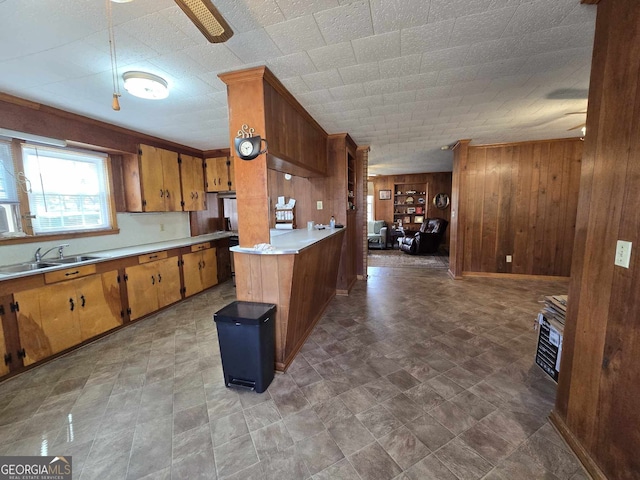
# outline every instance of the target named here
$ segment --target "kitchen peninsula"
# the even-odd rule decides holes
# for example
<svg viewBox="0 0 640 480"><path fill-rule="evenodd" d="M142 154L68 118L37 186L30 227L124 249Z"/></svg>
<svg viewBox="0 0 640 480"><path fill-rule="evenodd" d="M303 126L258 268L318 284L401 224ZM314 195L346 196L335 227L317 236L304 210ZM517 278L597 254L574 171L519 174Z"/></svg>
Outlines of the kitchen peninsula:
<svg viewBox="0 0 640 480"><path fill-rule="evenodd" d="M237 300L270 303L277 305L275 351L276 370L285 371L308 336L336 292L336 283L342 245L345 229L339 229L271 231L271 243L265 248L231 247L234 257L236 277Z"/></svg>

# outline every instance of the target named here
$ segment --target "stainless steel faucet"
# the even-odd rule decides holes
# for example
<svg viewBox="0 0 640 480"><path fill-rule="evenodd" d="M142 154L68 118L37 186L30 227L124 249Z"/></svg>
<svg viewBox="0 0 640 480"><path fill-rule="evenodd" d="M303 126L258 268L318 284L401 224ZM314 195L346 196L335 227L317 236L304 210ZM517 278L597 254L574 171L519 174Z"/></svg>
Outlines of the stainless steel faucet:
<svg viewBox="0 0 640 480"><path fill-rule="evenodd" d="M64 258L63 253L64 246L68 248L69 244L60 244L62 245L55 246L47 250L43 253L42 254L40 253L41 247L36 250L35 254L35 258L36 262L40 262L48 253L57 248L58 250L59 257L60 259Z"/></svg>

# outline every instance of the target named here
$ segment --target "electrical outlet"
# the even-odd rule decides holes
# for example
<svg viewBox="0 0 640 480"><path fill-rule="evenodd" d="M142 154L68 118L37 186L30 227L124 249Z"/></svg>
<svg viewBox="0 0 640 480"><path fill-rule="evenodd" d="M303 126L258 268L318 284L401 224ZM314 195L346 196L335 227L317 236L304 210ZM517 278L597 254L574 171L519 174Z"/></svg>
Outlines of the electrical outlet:
<svg viewBox="0 0 640 480"><path fill-rule="evenodd" d="M625 268L629 268L632 244L632 242L618 240L617 245L615 259L615 265L620 266Z"/></svg>
<svg viewBox="0 0 640 480"><path fill-rule="evenodd" d="M321 201L317 201L317 210L322 210L323 208L323 202Z"/></svg>
<svg viewBox="0 0 640 480"><path fill-rule="evenodd" d="M506 255L506 263L512 263L512 255Z"/></svg>

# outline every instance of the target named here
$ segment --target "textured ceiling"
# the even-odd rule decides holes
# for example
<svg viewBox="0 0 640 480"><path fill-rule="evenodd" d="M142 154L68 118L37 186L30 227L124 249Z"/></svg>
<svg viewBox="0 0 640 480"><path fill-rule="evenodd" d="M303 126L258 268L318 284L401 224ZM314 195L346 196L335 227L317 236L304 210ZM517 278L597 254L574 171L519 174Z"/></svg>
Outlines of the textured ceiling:
<svg viewBox="0 0 640 480"><path fill-rule="evenodd" d="M328 133L348 132L359 145L371 145L369 173L390 174L451 170L452 154L439 148L466 137L476 144L578 136L580 130L566 131L584 121L585 115L564 115L570 112L585 111L595 22L595 7L573 0L213 0L234 31L234 36L224 44L210 44L172 0L142 0L112 5L119 72L142 70L163 76L170 85L170 98L160 101L140 100L123 91L119 113L111 109L112 88L105 2L101 0L0 0L0 91L19 96L204 150L228 147L228 121L225 85L216 77L219 73L266 64Z"/></svg>

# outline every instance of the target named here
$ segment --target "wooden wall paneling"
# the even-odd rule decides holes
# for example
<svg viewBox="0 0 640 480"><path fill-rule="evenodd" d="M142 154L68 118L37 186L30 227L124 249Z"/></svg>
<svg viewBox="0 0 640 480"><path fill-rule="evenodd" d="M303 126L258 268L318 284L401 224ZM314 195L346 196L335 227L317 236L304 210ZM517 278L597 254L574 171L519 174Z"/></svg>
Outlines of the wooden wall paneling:
<svg viewBox="0 0 640 480"><path fill-rule="evenodd" d="M495 271L501 273L510 273L512 264L506 262L506 255L513 253L513 242L514 238L513 225L513 208L514 204L512 192L512 187L514 180L512 176L514 162L517 166L519 155L519 151L518 147L509 146L501 150L499 156L495 157L498 164L498 174L497 217L495 218L496 228L496 235L494 259Z"/></svg>
<svg viewBox="0 0 640 480"><path fill-rule="evenodd" d="M625 239L637 244L640 231L638 210L640 178L640 94L637 81L640 69L640 6L637 2L609 0L599 3L598 10L585 142L569 304L557 398L554 416L566 425L565 437L573 440L574 450L585 459L587 469L595 463L609 479L634 479L640 470L638 426L640 422L636 398L640 395L638 357L640 353L640 281L638 256L632 257L629 269L614 266L612 261L617 239Z"/></svg>
<svg viewBox="0 0 640 480"><path fill-rule="evenodd" d="M196 236L208 233L213 233L220 230L226 230L226 225L222 216L221 200L216 193L205 193L206 203L206 209L199 211L189 211L190 230L191 236Z"/></svg>
<svg viewBox="0 0 640 480"><path fill-rule="evenodd" d="M465 262L469 261L469 266L464 270L477 271L481 271L481 262L482 256L477 252L481 252L483 243L483 212L485 197L484 193L485 177L486 152L485 149L473 149L474 154L472 156L474 174L471 179L469 193L467 200L471 215L472 223L467 224L467 233L466 237L469 242L469 251L465 250Z"/></svg>
<svg viewBox="0 0 640 480"><path fill-rule="evenodd" d="M482 218L482 230L481 267L482 271L492 271L495 267L495 247L497 240L498 217L499 183L500 177L499 173L500 151L488 151L485 148L485 156L486 162L484 171L485 183Z"/></svg>
<svg viewBox="0 0 640 480"><path fill-rule="evenodd" d="M548 144L540 144L538 148L540 170L539 181L537 191L538 192L537 201L535 223L535 240L533 248L533 274L544 274L543 263L545 240L545 220L547 211L548 179L549 157L548 152L549 148Z"/></svg>
<svg viewBox="0 0 640 480"><path fill-rule="evenodd" d="M532 167L531 162L531 144L521 146L516 150L518 159L514 158L513 168L512 172L513 176L514 206L515 206L513 222L513 250L514 254L512 263L510 273L523 274L527 271L528 258L520 253L526 251L529 233L528 226L528 210L531 192L529 187L530 183ZM514 252L518 252L517 256Z"/></svg>
<svg viewBox="0 0 640 480"><path fill-rule="evenodd" d="M358 146L356 153L356 170L357 178L355 194L355 199L357 208L355 221L356 225L356 243L357 245L355 254L357 258L356 261L356 275L360 278L364 278L366 271L364 256L366 252L366 232L367 206L366 191L367 171L366 167L370 146Z"/></svg>

